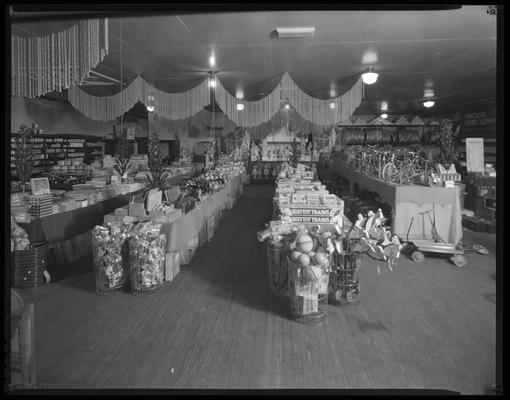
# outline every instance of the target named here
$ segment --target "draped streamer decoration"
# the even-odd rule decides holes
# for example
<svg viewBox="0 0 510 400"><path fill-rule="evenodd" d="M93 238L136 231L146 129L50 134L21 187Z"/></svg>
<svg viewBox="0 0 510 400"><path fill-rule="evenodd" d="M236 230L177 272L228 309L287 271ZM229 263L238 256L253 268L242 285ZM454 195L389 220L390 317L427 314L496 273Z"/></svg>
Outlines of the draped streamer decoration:
<svg viewBox="0 0 510 400"><path fill-rule="evenodd" d="M11 35L11 58L12 62L11 75L11 95L16 97L34 98L53 91L61 91L73 85L79 84L97 64L102 61L108 53L108 20L106 18L85 20L61 32L52 33L43 37L23 37Z"/></svg>
<svg viewBox="0 0 510 400"><path fill-rule="evenodd" d="M317 99L308 95L299 88L286 72L281 81L270 94L260 100L254 101L243 101L245 108L241 111L236 110L239 101L226 90L218 79L214 92L215 99L223 113L239 127L251 129L262 126L270 121L282 121L283 116L287 115L287 120L292 113L281 114L282 107L287 100L300 117L299 125L308 124L306 131L321 131L323 127L331 126L350 117L354 112L361 102L363 95L363 85L360 78L349 91L338 97L328 100ZM188 118L194 115L210 103L210 89L208 83L208 79L204 79L198 86L186 92L178 93L167 93L157 89L138 76L129 86L114 96L97 97L88 94L78 87L70 87L68 97L71 104L80 112L90 118L97 121L107 121L115 119L127 111L138 101L147 104L147 99L149 95L153 96L154 113L169 120L176 120ZM329 107L331 102L335 104L334 108ZM297 116L291 116L296 120ZM255 136L259 138L258 132Z"/></svg>
<svg viewBox="0 0 510 400"><path fill-rule="evenodd" d="M363 97L363 84L360 77L349 91L340 96L331 99L323 100L314 98L308 95L297 86L288 73L284 73L281 82L282 99L287 99L301 117L315 124L323 126L330 126L350 117L360 104ZM334 102L334 109L329 105Z"/></svg>
<svg viewBox="0 0 510 400"><path fill-rule="evenodd" d="M304 137L311 133L318 136L322 135L324 130L324 126L317 125L310 121L306 120L296 112L293 108L287 109L282 108L268 121L258 126L252 128L248 128L248 132L252 138L256 138L261 139L272 133L280 131L283 127L293 131L298 131L297 137Z"/></svg>
<svg viewBox="0 0 510 400"><path fill-rule="evenodd" d="M226 90L218 79L216 79L217 84L214 93L216 101L221 110L233 121L239 126L247 128L252 128L260 125L268 121L279 111L282 106L280 84L269 94L260 100L254 101L242 101L245 106L244 111L238 111L237 108L239 101Z"/></svg>
<svg viewBox="0 0 510 400"><path fill-rule="evenodd" d="M72 106L87 117L97 121L109 121L121 116L139 102L147 105L147 100L149 95L153 96L154 113L159 116L172 120L188 118L197 113L210 103L210 95L207 78L194 88L188 91L180 93L167 93L157 89L147 82L142 77L137 76L128 87L115 95L98 97L88 94L80 88L75 86L70 87L68 93L68 99Z"/></svg>
<svg viewBox="0 0 510 400"><path fill-rule="evenodd" d="M361 78L357 80L351 89L342 95L328 100L317 99L308 95L297 86L288 73L284 73L280 82L270 94L258 101L243 101L245 109L239 112L235 106L240 102L224 88L218 79L215 91L215 98L219 106L226 115L238 125L247 128L253 128L268 122L281 109L286 101L305 119L317 125L324 126L330 126L351 116L360 104L363 97L363 84ZM334 109L329 105L334 102Z"/></svg>

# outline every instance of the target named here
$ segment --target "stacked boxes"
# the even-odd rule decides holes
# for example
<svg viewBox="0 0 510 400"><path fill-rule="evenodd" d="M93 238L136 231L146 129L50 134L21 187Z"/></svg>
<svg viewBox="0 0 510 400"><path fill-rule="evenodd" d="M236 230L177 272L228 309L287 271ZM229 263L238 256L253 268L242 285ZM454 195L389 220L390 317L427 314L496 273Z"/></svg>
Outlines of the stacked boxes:
<svg viewBox="0 0 510 400"><path fill-rule="evenodd" d="M27 196L29 206L28 207L28 211L31 216L35 218L38 218L54 214L53 213L52 196L53 195L50 194L46 195L31 195Z"/></svg>

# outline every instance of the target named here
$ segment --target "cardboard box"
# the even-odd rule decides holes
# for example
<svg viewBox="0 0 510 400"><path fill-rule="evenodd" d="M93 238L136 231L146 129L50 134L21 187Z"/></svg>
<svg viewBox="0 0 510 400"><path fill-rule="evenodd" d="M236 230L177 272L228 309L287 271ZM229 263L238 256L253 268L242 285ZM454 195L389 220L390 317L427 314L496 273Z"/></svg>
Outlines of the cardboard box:
<svg viewBox="0 0 510 400"><path fill-rule="evenodd" d="M130 216L136 216L145 217L146 215L145 208L143 203L129 203L128 214Z"/></svg>
<svg viewBox="0 0 510 400"><path fill-rule="evenodd" d="M117 208L114 213L115 216L119 216L121 217L128 216L128 209L124 208Z"/></svg>
<svg viewBox="0 0 510 400"><path fill-rule="evenodd" d="M307 315L312 314L318 312L318 296L314 294L310 294L303 296L291 296L291 308L292 314L297 315Z"/></svg>
<svg viewBox="0 0 510 400"><path fill-rule="evenodd" d="M196 254L197 247L185 247L181 249L180 250L180 265L188 265Z"/></svg>

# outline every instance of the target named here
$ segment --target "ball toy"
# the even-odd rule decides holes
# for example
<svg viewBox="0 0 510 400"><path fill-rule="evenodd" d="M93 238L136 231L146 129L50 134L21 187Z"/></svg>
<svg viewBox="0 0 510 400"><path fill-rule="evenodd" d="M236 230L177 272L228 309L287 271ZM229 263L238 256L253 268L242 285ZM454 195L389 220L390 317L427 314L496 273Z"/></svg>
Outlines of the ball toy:
<svg viewBox="0 0 510 400"><path fill-rule="evenodd" d="M302 253L299 251L295 250L291 252L290 257L291 261L296 262L297 262L299 257Z"/></svg>
<svg viewBox="0 0 510 400"><path fill-rule="evenodd" d="M322 265L328 262L328 257L325 253L319 252L315 254L313 260L314 264L318 265Z"/></svg>
<svg viewBox="0 0 510 400"><path fill-rule="evenodd" d="M305 234L303 234L298 237L296 241L296 248L301 251L305 253L307 253L313 249L314 244L312 239L309 235Z"/></svg>
<svg viewBox="0 0 510 400"><path fill-rule="evenodd" d="M309 265L310 263L310 258L307 254L303 253L298 257L298 262L301 266L305 267Z"/></svg>

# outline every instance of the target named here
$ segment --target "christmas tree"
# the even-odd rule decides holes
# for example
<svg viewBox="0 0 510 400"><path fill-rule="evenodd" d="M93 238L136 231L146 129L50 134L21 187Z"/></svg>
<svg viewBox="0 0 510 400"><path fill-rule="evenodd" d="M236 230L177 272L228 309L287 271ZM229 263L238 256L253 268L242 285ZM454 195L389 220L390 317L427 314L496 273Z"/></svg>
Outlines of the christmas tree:
<svg viewBox="0 0 510 400"><path fill-rule="evenodd" d="M294 139L291 144L291 151L289 156L289 160L292 167L296 167L301 157L301 153L300 144Z"/></svg>
<svg viewBox="0 0 510 400"><path fill-rule="evenodd" d="M148 163L150 174L146 174L152 187L160 187L164 182L168 174L165 170L159 137L156 132L153 132L149 138L148 149Z"/></svg>
<svg viewBox="0 0 510 400"><path fill-rule="evenodd" d="M116 171L121 177L123 179L125 179L127 175L131 168L131 164L129 154L128 144L126 138L126 133L122 132L121 133L120 137L116 143L115 148L116 146L115 153L115 162L114 167Z"/></svg>
<svg viewBox="0 0 510 400"><path fill-rule="evenodd" d="M25 185L31 177L34 164L34 152L31 145L33 136L37 131L35 130L36 125L32 123L32 129L23 123L18 130L18 136L15 136L14 146L13 146L16 171L18 178L21 181L23 193L25 190Z"/></svg>
<svg viewBox="0 0 510 400"><path fill-rule="evenodd" d="M441 150L437 157L437 162L443 164L447 166L457 161L458 153L456 150L455 140L454 139L455 135L453 131L453 121L449 119L443 119L441 122L438 140L438 143Z"/></svg>

